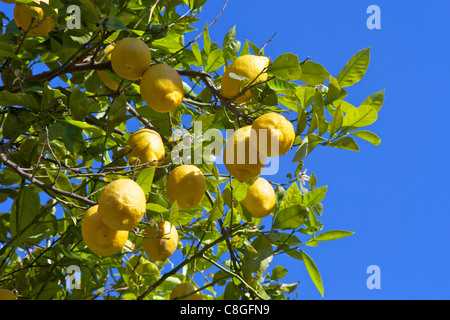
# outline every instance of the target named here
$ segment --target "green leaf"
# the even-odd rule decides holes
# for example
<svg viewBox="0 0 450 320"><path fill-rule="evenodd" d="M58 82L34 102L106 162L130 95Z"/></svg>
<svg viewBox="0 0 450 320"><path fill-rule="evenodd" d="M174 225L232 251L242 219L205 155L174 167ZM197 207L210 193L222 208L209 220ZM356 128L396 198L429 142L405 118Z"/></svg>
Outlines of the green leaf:
<svg viewBox="0 0 450 320"><path fill-rule="evenodd" d="M174 53L182 49L183 47L180 43L180 35L176 31L172 31L171 27L165 37L152 41L151 46L154 47L161 49L166 50L170 53Z"/></svg>
<svg viewBox="0 0 450 320"><path fill-rule="evenodd" d="M2 131L4 139L11 139L27 130L29 126L14 113L13 112L9 112L6 116L6 118L3 124L3 131Z"/></svg>
<svg viewBox="0 0 450 320"><path fill-rule="evenodd" d="M46 169L47 174L49 179L50 179L50 184L54 184L58 189L69 192L72 192L73 190L72 184L71 184L69 179L65 174L61 172L53 171Z"/></svg>
<svg viewBox="0 0 450 320"><path fill-rule="evenodd" d="M359 130L361 131L357 131L349 133L351 135L358 137L371 143L377 146L381 143L381 140L376 134L369 131L363 130Z"/></svg>
<svg viewBox="0 0 450 320"><path fill-rule="evenodd" d="M11 93L5 90L4 90L0 92L0 105L3 106L22 106L26 108L29 108L33 110L39 110L39 105L35 98L31 95L26 93Z"/></svg>
<svg viewBox="0 0 450 320"><path fill-rule="evenodd" d="M156 168L154 167L150 167L145 169L137 176L136 182L143 190L146 195L151 189Z"/></svg>
<svg viewBox="0 0 450 320"><path fill-rule="evenodd" d="M307 115L305 111L301 108L298 108L301 110L298 110L298 116L297 123L296 134L298 135L302 134L306 127L307 123Z"/></svg>
<svg viewBox="0 0 450 320"><path fill-rule="evenodd" d="M341 129L343 122L343 113L341 112L341 108L339 104L334 114L334 116L329 129L330 137L331 138Z"/></svg>
<svg viewBox="0 0 450 320"><path fill-rule="evenodd" d="M113 16L108 16L106 25L107 29L112 30L127 30L127 28L123 22L117 17Z"/></svg>
<svg viewBox="0 0 450 320"><path fill-rule="evenodd" d="M231 59L236 56L240 49L241 44L240 41L239 41L235 39L236 31L236 26L233 26L226 34L224 38L223 43L222 49L224 60L227 61Z"/></svg>
<svg viewBox="0 0 450 320"><path fill-rule="evenodd" d="M277 57L267 69L267 73L277 77L281 79L291 81L298 80L302 74L302 70L298 58L295 54L289 53L284 53Z"/></svg>
<svg viewBox="0 0 450 320"><path fill-rule="evenodd" d="M209 215L208 220L211 221L215 221L221 218L222 218L224 211L224 201L221 195L220 190L218 187L216 192L217 196L215 200L212 208Z"/></svg>
<svg viewBox="0 0 450 320"><path fill-rule="evenodd" d="M342 131L346 132L354 129L363 127L369 125L373 123L377 120L378 115L375 109L368 105L361 105L361 106L352 110L346 114L343 120L342 127Z"/></svg>
<svg viewBox="0 0 450 320"><path fill-rule="evenodd" d="M10 230L12 238L17 237L22 239L28 234L30 234L30 227L33 222L35 216L39 213L39 209L41 205L40 200L37 189L33 187L24 187L20 189L18 196L15 200L12 207L11 211L10 222Z"/></svg>
<svg viewBox="0 0 450 320"><path fill-rule="evenodd" d="M5 58L9 57L12 58L16 57L14 45L7 43L4 41L0 41L0 57L4 57Z"/></svg>
<svg viewBox="0 0 450 320"><path fill-rule="evenodd" d="M362 79L366 72L369 64L370 58L370 47L361 50L354 55L347 63L342 70L341 70L336 78L341 88L350 86L356 83Z"/></svg>
<svg viewBox="0 0 450 320"><path fill-rule="evenodd" d="M379 112L384 102L384 95L385 91L384 89L380 91L372 94L364 100L361 104L362 105L366 105L370 106L378 112Z"/></svg>
<svg viewBox="0 0 450 320"><path fill-rule="evenodd" d="M315 101L316 97L316 91L315 89L311 87L301 86L296 89L295 93L297 97L298 97L303 108L305 110Z"/></svg>
<svg viewBox="0 0 450 320"><path fill-rule="evenodd" d="M342 138L341 138L329 144L329 146L337 148L349 150L358 152L359 150L359 148L355 141L352 137L347 136Z"/></svg>
<svg viewBox="0 0 450 320"><path fill-rule="evenodd" d="M315 134L311 133L306 136L297 150L292 161L293 162L297 162L302 160L315 149L315 147L326 140Z"/></svg>
<svg viewBox="0 0 450 320"><path fill-rule="evenodd" d="M324 290L320 273L315 263L311 257L305 253L306 252L301 251L301 256L307 270L313 282L323 298L324 295Z"/></svg>
<svg viewBox="0 0 450 320"><path fill-rule="evenodd" d="M211 73L211 72L216 70L222 66L223 66L225 62L224 58L220 49L215 49L208 55L207 62L205 68L205 72L207 73Z"/></svg>
<svg viewBox="0 0 450 320"><path fill-rule="evenodd" d="M109 135L114 129L116 127L120 124L127 119L126 110L126 102L127 102L124 94L121 94L121 95L115 98L111 105L109 109L106 130Z"/></svg>
<svg viewBox="0 0 450 320"><path fill-rule="evenodd" d="M66 122L72 125L92 134L103 136L106 133L100 128L82 121L72 120L66 120Z"/></svg>
<svg viewBox="0 0 450 320"><path fill-rule="evenodd" d="M251 245L248 244L245 251L242 266L242 270L244 279L251 284L259 279L263 274L266 270L270 264L273 258L273 250L271 242L267 237L261 235L254 240Z"/></svg>
<svg viewBox="0 0 450 320"><path fill-rule="evenodd" d="M332 231L327 231L322 233L318 235L314 238L317 241L329 241L338 239L342 238L347 237L354 234L354 232L339 230L330 230Z"/></svg>
<svg viewBox="0 0 450 320"><path fill-rule="evenodd" d="M70 97L70 109L74 120L78 120L83 121L89 113L89 105L87 97L85 92L81 91L78 89L74 89L71 94Z"/></svg>
<svg viewBox="0 0 450 320"><path fill-rule="evenodd" d="M333 103L333 101L344 98L347 94L346 94L345 90L341 89L341 88L338 82L334 77L330 76L329 78L328 91L326 99L324 103L327 105Z"/></svg>
<svg viewBox="0 0 450 320"><path fill-rule="evenodd" d="M288 272L289 271L285 268L281 266L275 266L272 271L272 275L270 277L271 280L277 280L282 278L286 276Z"/></svg>
<svg viewBox="0 0 450 320"><path fill-rule="evenodd" d="M209 36L209 32L207 24L205 24L203 35L203 49L208 56L210 53L211 45L211 41Z"/></svg>
<svg viewBox="0 0 450 320"><path fill-rule="evenodd" d="M202 66L203 62L202 61L202 56L200 51L199 46L197 42L194 42L192 45L192 51L196 61L196 66Z"/></svg>
<svg viewBox="0 0 450 320"><path fill-rule="evenodd" d="M324 198L326 194L327 190L327 186L323 186L312 190L307 193L303 196L303 204L307 207L311 207L321 202Z"/></svg>
<svg viewBox="0 0 450 320"><path fill-rule="evenodd" d="M290 206L282 208L278 211L276 216L274 220L273 227L277 229L294 229L299 227L304 224L307 216L307 210L305 205L301 204L295 204Z"/></svg>
<svg viewBox="0 0 450 320"><path fill-rule="evenodd" d="M299 79L299 80L307 83L310 85L317 85L322 84L327 80L330 75L328 71L321 65L315 62L309 60L301 64L302 74L302 75Z"/></svg>
<svg viewBox="0 0 450 320"><path fill-rule="evenodd" d="M274 78L267 82L267 83L269 87L275 91L280 94L295 94L296 89L296 85L288 81L277 78Z"/></svg>

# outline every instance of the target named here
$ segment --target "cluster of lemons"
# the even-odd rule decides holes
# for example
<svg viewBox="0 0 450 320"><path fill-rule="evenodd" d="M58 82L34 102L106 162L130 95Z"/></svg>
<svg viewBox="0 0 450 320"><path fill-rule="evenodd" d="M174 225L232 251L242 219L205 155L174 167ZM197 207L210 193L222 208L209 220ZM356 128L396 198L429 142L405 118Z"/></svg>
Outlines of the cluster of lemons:
<svg viewBox="0 0 450 320"><path fill-rule="evenodd" d="M270 214L275 206L275 193L273 188L267 180L259 176L266 163L267 157L277 157L285 154L290 150L294 142L296 134L292 123L285 117L278 113L270 112L260 116L249 125L239 128L229 138L224 149L224 163L228 172L241 182L257 177L252 185L248 188L246 197L241 203L254 218L262 218ZM226 70L222 79L222 95L228 99L235 98L235 103L243 103L251 99L252 94L247 85L267 80L267 73L264 72L269 65L269 58L262 56L244 55L235 59ZM238 150L245 150L244 154ZM232 156L226 155L232 152Z"/></svg>
<svg viewBox="0 0 450 320"><path fill-rule="evenodd" d="M140 80L140 93L142 98L150 108L158 112L163 113L171 112L181 105L184 95L184 90L183 83L179 74L174 68L164 63L160 63L151 65L152 58L150 49L144 41L136 38L129 37L121 39L116 45L109 44L100 55L103 59L102 62L111 61L111 65L114 73L124 80L135 81ZM104 71L98 70L98 74L105 85L112 90L118 90L119 84Z"/></svg>
<svg viewBox="0 0 450 320"><path fill-rule="evenodd" d="M241 182L256 178L248 188L246 198L240 202L248 211L252 217L262 218L270 214L275 206L275 192L270 183L259 175L264 167L268 157L277 157L289 152L295 138L295 131L291 122L283 116L277 113L270 112L262 115L254 120L252 124L240 128L229 138L224 150L224 163L227 170L232 176ZM109 183L101 192L98 203L86 211L81 224L82 236L87 247L99 256L109 256L122 250L128 240L129 232L141 223L146 211L146 196L142 188L132 179L118 179ZM161 63L151 65L151 51L144 41L134 38L123 38L114 45L110 44L99 55L103 61L111 61L112 71L121 78L131 81L140 80L140 94L147 105L157 112L171 112L181 105L184 95L183 83L177 71L167 64ZM266 70L270 61L266 56L244 55L235 59L225 71L221 84L222 95L238 104L246 102L253 97L248 85L267 80ZM172 203L177 203L179 210L189 210L200 204L206 190L206 180L200 169L193 165L184 164L174 168L167 178L166 187L167 196ZM164 261L174 253L178 244L178 232L175 226L167 221L153 221L144 228L142 242L144 251L151 260ZM155 130L141 129L128 137L127 158L133 166L137 160L142 164L157 166L163 163L165 156L165 147L160 135ZM38 7L16 4L14 12L16 23L22 30L27 30L30 36L45 35L55 27L55 17L49 17L43 20L43 10ZM170 299L202 300L202 294L192 283L182 283L173 289ZM117 90L120 86L106 71L97 70L98 74L105 85L112 90ZM40 19L36 19L29 10L36 11ZM272 148L272 141L276 141L278 148ZM33 0L38 3L42 1L48 3L48 0ZM227 153L233 152L233 157L227 157ZM0 0L6 2L14 3L14 0ZM238 150L245 150L243 155Z"/></svg>

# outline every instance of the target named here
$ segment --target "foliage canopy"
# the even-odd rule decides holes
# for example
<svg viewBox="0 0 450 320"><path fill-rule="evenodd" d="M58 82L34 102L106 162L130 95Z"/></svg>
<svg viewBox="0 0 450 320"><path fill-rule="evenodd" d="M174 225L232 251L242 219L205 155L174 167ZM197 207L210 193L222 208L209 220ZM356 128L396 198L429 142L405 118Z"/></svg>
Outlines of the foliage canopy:
<svg viewBox="0 0 450 320"><path fill-rule="evenodd" d="M7 211L0 214L0 287L14 289L22 299L168 299L173 288L182 281L196 283L206 299L284 299L297 290L298 283L282 283L288 268L274 264L278 255L285 254L303 263L320 293L325 293L318 268L311 257L314 247L322 242L350 236L352 232L340 230L326 230L320 220L324 212L322 202L327 192L327 185L319 185L315 175L307 176L303 169L303 161L318 145L359 152L358 138L378 146L381 138L364 128L375 122L384 100L384 90L371 94L357 107L346 101L350 87L362 79L369 65L370 48L364 48L349 59L336 76L331 75L324 66L311 59L288 52L271 59L266 81L248 84L253 98L243 105L221 96L220 85L224 69L238 56L247 54L264 55L267 43L260 47L248 40L238 40L235 26L219 42L208 34L213 22L198 30L199 15L207 0L114 0L110 1L70 0L50 0L49 4L39 3L47 17L58 11L56 27L46 36L30 36L18 28L13 18L0 12L4 30L0 37L1 78L0 95L0 160L0 199ZM252 181L240 182L209 161L198 164L207 180L206 193L200 205L190 210L182 210L168 200L165 187L167 176L177 165L169 155L161 165L130 164L126 157L127 139L135 129L144 127L157 131L164 139L167 154L174 146L173 131L181 128L201 144L193 144L204 151L209 145L202 134L208 129L236 129L249 124L260 115L269 112L284 113L296 128L295 152L284 156L299 164L285 184L267 177L276 189L276 205L272 214L263 219L254 219L240 203ZM143 188L147 198L146 215L138 228L131 232L123 250L109 257L101 257L89 250L82 239L81 223L85 210L97 203L102 190L109 182L119 178L132 178ZM151 49L152 64L165 63L173 67L183 79L184 97L182 105L170 113L159 113L149 108L140 96L139 81L126 81L113 74L110 61L102 62L99 56L101 50L125 37L141 38ZM172 221L179 230L178 258L159 262L148 259L143 250L141 232L152 219ZM69 266L77 266L81 274L81 288L69 288ZM96 70L102 70L119 83L117 90L106 88ZM68 8L73 5L79 8L80 28L70 28L72 16ZM194 132L194 121L201 121L203 133Z"/></svg>

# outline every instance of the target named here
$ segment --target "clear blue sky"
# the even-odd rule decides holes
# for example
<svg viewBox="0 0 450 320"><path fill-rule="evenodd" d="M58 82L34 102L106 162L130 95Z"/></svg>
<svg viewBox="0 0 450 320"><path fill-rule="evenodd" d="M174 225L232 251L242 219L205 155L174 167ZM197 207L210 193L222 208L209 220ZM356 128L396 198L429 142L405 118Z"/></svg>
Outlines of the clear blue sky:
<svg viewBox="0 0 450 320"><path fill-rule="evenodd" d="M382 144L376 147L361 140L359 153L329 148L318 148L304 160L304 167L317 176L319 185L328 185L328 193L323 203L325 208L322 220L326 230L339 229L354 231L354 235L344 239L322 243L317 247L306 247L305 252L313 258L321 273L324 285L325 299L450 299L450 280L448 273L450 262L450 247L449 242L450 218L447 200L449 189L449 145L447 137L450 117L447 95L450 43L448 21L450 3L444 0L416 1L359 0L338 2L329 0L311 1L286 0L282 1L230 0L224 12L210 31L211 40L220 44L226 32L236 24L237 39L244 43L246 38L260 47L276 32L275 37L264 52L273 59L284 52L291 52L303 59L308 57L324 66L334 77L354 53L363 48L371 46L371 62L366 75L360 82L349 88L349 102L357 106L371 93L386 89L385 101L377 122L368 128L382 138ZM300 282L298 289L300 299L322 299L306 272L303 263L291 258L273 261L288 268L287 282ZM199 28L212 21L222 8L225 0L209 0L201 17ZM381 8L381 30L370 30L366 27L367 7L374 4ZM381 289L368 290L366 268L371 265L378 265L381 271ZM275 179L283 181L288 172L294 172L296 163L290 163L293 153L284 156L283 169ZM3 9L7 4L1 3L2 11L9 12Z"/></svg>
<svg viewBox="0 0 450 320"><path fill-rule="evenodd" d="M210 31L211 39L220 44L227 30L236 25L236 38L243 43L247 39L261 47L276 31L275 39L265 48L265 54L273 59L286 52L297 54L301 60L307 57L324 65L334 77L351 56L362 48L371 47L371 62L365 77L357 84L349 88L347 101L357 106L372 93L386 88L385 101L376 123L368 128L382 138L382 144L376 147L361 140L359 153L331 148L316 149L303 162L309 173L315 172L319 185L328 185L328 193L323 203L325 208L322 221L326 230L339 229L354 231L354 236L305 248L305 252L314 259L321 273L324 285L325 299L450 299L450 279L448 275L450 263L450 212L447 201L449 189L449 143L447 138L450 116L447 96L450 44L448 22L450 7L449 1L330 1L299 1L295 0L273 1L249 0L242 1L230 0L224 12ZM291 258L277 262L286 266L289 272L284 280L300 281L298 291L300 299L322 299L309 278L302 263ZM220 11L225 1L207 1L200 27L211 22ZM378 5L381 10L381 29L369 30L365 24L369 16L366 12L369 5ZM369 276L366 272L369 265L379 265L381 273L381 289L368 289L365 282ZM289 162L293 155L289 153L283 163L285 171L278 173L282 180L287 172L295 170L295 164Z"/></svg>

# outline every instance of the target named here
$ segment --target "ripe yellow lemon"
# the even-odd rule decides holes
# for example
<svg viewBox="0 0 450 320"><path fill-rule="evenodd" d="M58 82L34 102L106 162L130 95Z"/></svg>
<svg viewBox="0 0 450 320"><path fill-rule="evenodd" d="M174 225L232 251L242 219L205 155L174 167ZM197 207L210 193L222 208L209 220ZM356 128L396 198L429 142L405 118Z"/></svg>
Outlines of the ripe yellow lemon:
<svg viewBox="0 0 450 320"><path fill-rule="evenodd" d="M109 256L121 250L124 246L128 238L129 232L125 230L113 230L103 223L98 214L98 205L95 205L87 210L83 218L81 227L83 239L88 248L95 253L101 256Z"/></svg>
<svg viewBox="0 0 450 320"><path fill-rule="evenodd" d="M240 202L249 212L252 217L258 218L262 218L270 214L275 207L276 199L275 192L273 188L267 180L261 177L258 177L251 186L248 187L246 197Z"/></svg>
<svg viewBox="0 0 450 320"><path fill-rule="evenodd" d="M146 199L144 191L137 183L130 179L119 179L111 182L103 189L98 202L98 213L102 221L110 228L114 230L130 230L137 226L142 219L146 211Z"/></svg>
<svg viewBox="0 0 450 320"><path fill-rule="evenodd" d="M130 136L128 140L127 153L127 158L133 166L138 159L141 164L147 163L151 166L156 166L161 165L164 160L165 156L165 149L164 144L160 135L155 131L150 129L141 129L135 132ZM136 160L133 160L134 157Z"/></svg>
<svg viewBox="0 0 450 320"><path fill-rule="evenodd" d="M10 290L6 289L0 289L0 300L17 300L17 296Z"/></svg>
<svg viewBox="0 0 450 320"><path fill-rule="evenodd" d="M21 28L23 32L28 31L27 35L34 36L42 36L46 35L56 27L57 16L55 15L48 17L44 20L44 13L43 9L39 7L22 4L16 4L14 8L14 19L16 23L17 27ZM48 4L50 0L34 0L35 3L39 3L42 2Z"/></svg>
<svg viewBox="0 0 450 320"><path fill-rule="evenodd" d="M134 81L140 79L150 66L151 62L151 53L149 48L145 42L139 39L127 37L129 38L124 38L117 43L111 55L111 64L114 72L123 79Z"/></svg>
<svg viewBox="0 0 450 320"><path fill-rule="evenodd" d="M176 70L167 64L157 64L150 67L143 76L140 85L140 93L142 98L150 108L158 112L163 113L171 112L181 105L184 95L184 87L180 76Z"/></svg>
<svg viewBox="0 0 450 320"><path fill-rule="evenodd" d="M178 209L187 210L193 208L199 204L203 198L206 188L206 180L203 174L199 168L193 165L182 165L175 168L169 175L167 181L166 188L169 199L173 204L177 200Z"/></svg>
<svg viewBox="0 0 450 320"><path fill-rule="evenodd" d="M265 165L266 157L257 150L250 141L251 125L250 125L239 128L229 138L224 148L223 160L227 171L237 179L242 182L255 177L260 174Z"/></svg>
<svg viewBox="0 0 450 320"><path fill-rule="evenodd" d="M170 296L170 300L202 300L202 295L201 291L195 291L199 289L194 285L189 283L182 283L175 286L175 287L172 291Z"/></svg>
<svg viewBox="0 0 450 320"><path fill-rule="evenodd" d="M144 250L149 258L158 261L163 261L169 258L175 251L177 247L178 241L178 233L174 225L173 225L168 221L163 221L155 223L153 222L151 226L147 226L145 229L145 235L142 242Z"/></svg>
<svg viewBox="0 0 450 320"><path fill-rule="evenodd" d="M97 70L96 72L104 84L105 86L114 91L118 90L119 85L108 73L102 70ZM99 53L99 57L97 58L101 59L106 53L106 55L101 62L106 62L111 61L111 54L114 48L113 44L109 44L104 50Z"/></svg>
<svg viewBox="0 0 450 320"><path fill-rule="evenodd" d="M264 56L248 55L243 55L235 59L225 71L221 81L221 90L224 97L230 99L235 98L248 83L254 84L258 82L267 80L267 75L264 71L269 65L270 59ZM252 95L250 90L246 90L243 95L238 96L235 101L238 104L248 101ZM247 78L249 80L240 80L232 77L231 73L241 77Z"/></svg>
<svg viewBox="0 0 450 320"><path fill-rule="evenodd" d="M252 122L252 135L256 135L256 139L252 136L250 141L257 143L257 147L260 152L265 154L269 157L274 157L282 155L288 152L291 148L295 139L296 134L293 125L287 118L280 114L271 112L260 116ZM276 146L278 143L278 149Z"/></svg>

